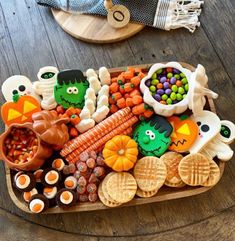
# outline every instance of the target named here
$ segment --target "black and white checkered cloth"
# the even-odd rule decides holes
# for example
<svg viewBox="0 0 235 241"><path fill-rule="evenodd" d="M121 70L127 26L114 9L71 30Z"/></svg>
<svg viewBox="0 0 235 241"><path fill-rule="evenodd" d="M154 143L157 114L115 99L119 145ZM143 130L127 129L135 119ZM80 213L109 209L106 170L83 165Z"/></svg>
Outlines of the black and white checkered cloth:
<svg viewBox="0 0 235 241"><path fill-rule="evenodd" d="M201 12L201 6L204 2L200 0L113 0L113 4L121 4L125 6L130 10L131 16L131 20L137 22L150 26L162 29L168 30L183 27L187 28L190 32L194 32L197 26L201 26L198 18ZM102 16L106 16L107 12L104 6L104 0L36 0L38 4L45 6L70 12L79 12L81 13L98 15Z"/></svg>

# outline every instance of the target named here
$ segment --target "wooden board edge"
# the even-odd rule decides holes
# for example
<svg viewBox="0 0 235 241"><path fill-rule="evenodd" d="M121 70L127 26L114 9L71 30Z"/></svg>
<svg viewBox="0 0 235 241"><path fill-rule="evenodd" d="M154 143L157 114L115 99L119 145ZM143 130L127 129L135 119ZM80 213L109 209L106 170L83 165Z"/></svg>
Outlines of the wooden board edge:
<svg viewBox="0 0 235 241"><path fill-rule="evenodd" d="M125 204L120 206L121 207L132 206L152 203L170 200L188 197L200 194L210 190L213 186L211 187L192 187L191 189L182 191L182 189L175 192L165 194L157 195L153 197L149 198L137 198ZM60 208L56 206L57 207L50 208L41 214L49 214L78 212L89 211L102 210L111 209L103 205L100 201L95 203L81 203L65 210ZM6 182L9 194L13 202L18 208L27 213L31 213L28 208L26 203L20 201L17 197L13 189L10 170L7 165L3 164L5 165L6 178ZM126 70L126 66L122 67L112 68L108 69L110 73L117 73ZM134 67L138 67L147 70L154 64L133 65L130 66ZM208 102L211 109L215 114L216 112L215 106L212 98L208 98ZM220 178L222 177L224 170L225 166L225 162L219 161L220 174ZM193 66L184 62L179 62L182 66L193 71L196 69Z"/></svg>

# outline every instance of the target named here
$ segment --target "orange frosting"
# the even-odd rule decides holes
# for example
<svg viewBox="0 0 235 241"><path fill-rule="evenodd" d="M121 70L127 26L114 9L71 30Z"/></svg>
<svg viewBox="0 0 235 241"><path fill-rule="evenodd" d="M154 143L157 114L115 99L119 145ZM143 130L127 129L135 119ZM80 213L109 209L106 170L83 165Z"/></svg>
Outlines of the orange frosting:
<svg viewBox="0 0 235 241"><path fill-rule="evenodd" d="M62 193L63 200L64 199L65 200L69 200L70 197L69 192L65 191Z"/></svg>
<svg viewBox="0 0 235 241"><path fill-rule="evenodd" d="M62 163L61 159L56 159L54 162L55 168L60 168L62 164Z"/></svg>
<svg viewBox="0 0 235 241"><path fill-rule="evenodd" d="M69 187L73 187L74 186L74 182L70 180L66 180L65 183L66 186Z"/></svg>
<svg viewBox="0 0 235 241"><path fill-rule="evenodd" d="M42 208L41 204L37 204L39 203L35 204L32 208L32 211L36 213L37 213L38 211L39 213Z"/></svg>
<svg viewBox="0 0 235 241"><path fill-rule="evenodd" d="M48 175L48 179L49 181L53 181L53 180L57 179L57 175L53 172L51 171Z"/></svg>
<svg viewBox="0 0 235 241"><path fill-rule="evenodd" d="M24 176L20 176L18 180L19 180L20 185L24 185L26 182L26 177Z"/></svg>

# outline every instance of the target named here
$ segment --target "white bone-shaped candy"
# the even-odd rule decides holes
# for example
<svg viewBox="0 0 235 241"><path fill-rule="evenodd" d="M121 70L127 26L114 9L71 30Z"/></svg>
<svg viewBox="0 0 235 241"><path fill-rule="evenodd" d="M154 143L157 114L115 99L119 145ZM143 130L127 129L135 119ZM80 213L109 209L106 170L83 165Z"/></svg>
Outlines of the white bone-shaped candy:
<svg viewBox="0 0 235 241"><path fill-rule="evenodd" d="M92 76L92 77L89 78L88 81L90 85L88 86L93 89L94 89L96 95L98 93L101 88L101 86L100 82L97 77Z"/></svg>
<svg viewBox="0 0 235 241"><path fill-rule="evenodd" d="M91 115L95 112L95 106L92 100L88 99L85 101L85 106L89 111Z"/></svg>
<svg viewBox="0 0 235 241"><path fill-rule="evenodd" d="M91 117L91 114L89 109L86 107L84 107L81 112L79 116L81 120L88 119L92 118Z"/></svg>
<svg viewBox="0 0 235 241"><path fill-rule="evenodd" d="M108 108L109 104L108 97L104 95L100 97L97 103L97 109L101 108L103 106L107 106Z"/></svg>
<svg viewBox="0 0 235 241"><path fill-rule="evenodd" d="M111 77L109 72L107 68L105 67L101 67L99 70L99 78L101 82L101 85L110 85L111 81Z"/></svg>
<svg viewBox="0 0 235 241"><path fill-rule="evenodd" d="M92 119L86 119L82 120L75 126L80 133L83 133L95 126L95 121Z"/></svg>
<svg viewBox="0 0 235 241"><path fill-rule="evenodd" d="M98 76L95 71L94 69L89 69L86 71L86 75L88 79L92 77L94 77L98 78Z"/></svg>
<svg viewBox="0 0 235 241"><path fill-rule="evenodd" d="M109 112L109 108L106 106L102 106L101 108L97 109L95 113L92 115L92 119L97 123L101 122L104 118L105 119Z"/></svg>
<svg viewBox="0 0 235 241"><path fill-rule="evenodd" d="M103 85L99 91L98 94L98 98L97 96L98 100L99 102L99 99L102 98L100 97L104 95L108 97L109 97L109 86L107 85Z"/></svg>
<svg viewBox="0 0 235 241"><path fill-rule="evenodd" d="M89 100L92 100L95 105L96 101L96 97L94 89L90 88L89 87L86 91L85 98L84 96L85 100L91 99Z"/></svg>
<svg viewBox="0 0 235 241"><path fill-rule="evenodd" d="M21 75L15 75L10 77L4 81L1 88L3 95L7 102L8 101L12 101L13 99L13 95L15 94L19 94L20 96L25 95L30 95L34 97L40 102L41 102L41 99L39 95L34 91L32 82L25 76Z"/></svg>

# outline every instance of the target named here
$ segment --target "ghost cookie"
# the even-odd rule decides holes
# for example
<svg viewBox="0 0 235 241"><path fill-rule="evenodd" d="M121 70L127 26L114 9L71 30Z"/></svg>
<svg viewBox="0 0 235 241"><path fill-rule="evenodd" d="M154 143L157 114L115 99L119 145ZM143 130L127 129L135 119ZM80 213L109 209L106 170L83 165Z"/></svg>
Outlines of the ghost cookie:
<svg viewBox="0 0 235 241"><path fill-rule="evenodd" d="M55 67L51 66L47 66L40 69L37 75L39 81L34 82L33 87L35 91L37 94L42 96L41 107L46 110L50 110L55 108L57 105L57 104L54 97L54 86L56 83L57 76L58 72L58 69Z"/></svg>
<svg viewBox="0 0 235 241"><path fill-rule="evenodd" d="M207 156L211 159L212 159L217 156L220 160L224 161L228 161L232 158L234 151L230 148L229 143L230 145L233 141L235 137L235 126L232 122L224 120L222 121L221 122L221 128L219 133L204 147L203 148L200 152L201 153Z"/></svg>
<svg viewBox="0 0 235 241"><path fill-rule="evenodd" d="M164 117L159 116L155 116L150 119L143 121L138 125L134 131L133 135L133 139L137 142L139 150L144 156L155 156L160 157L168 148L171 142L171 140L170 136L173 130L173 129L171 125Z"/></svg>
<svg viewBox="0 0 235 241"><path fill-rule="evenodd" d="M25 76L21 75L14 75L5 80L2 85L2 91L3 95L6 100L7 101L11 101L13 100L13 96L17 94L21 96L26 95L30 95L34 97L40 102L41 100L38 94L35 93L32 82Z"/></svg>
<svg viewBox="0 0 235 241"><path fill-rule="evenodd" d="M220 132L221 126L220 120L218 116L215 113L208 111L205 110L201 112L200 115L193 115L189 118L193 121L197 123L199 130L199 134L193 145L190 147L189 152L191 153L195 153L200 152L200 150L204 147Z"/></svg>
<svg viewBox="0 0 235 241"><path fill-rule="evenodd" d="M80 70L65 70L60 72L59 72L57 76L57 82L55 86L54 87L54 93L56 102L64 108L66 109L70 107L80 108L82 109L84 105L85 101L85 97L86 91L89 86L89 84L86 78Z"/></svg>

